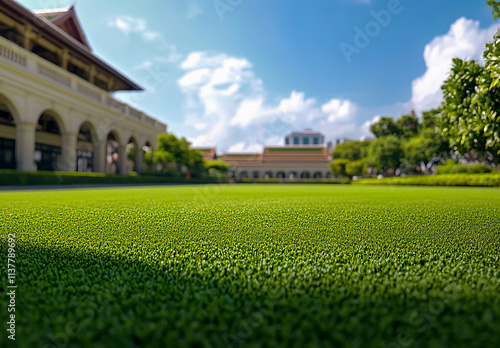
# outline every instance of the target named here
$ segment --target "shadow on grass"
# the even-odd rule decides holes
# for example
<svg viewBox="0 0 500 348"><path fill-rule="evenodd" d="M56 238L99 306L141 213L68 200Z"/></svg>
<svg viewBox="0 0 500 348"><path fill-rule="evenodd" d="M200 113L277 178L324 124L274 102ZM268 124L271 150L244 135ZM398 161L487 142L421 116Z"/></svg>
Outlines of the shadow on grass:
<svg viewBox="0 0 500 348"><path fill-rule="evenodd" d="M500 346L500 296L476 300L433 298L418 300L410 296L360 297L352 289L336 288L327 292L317 289L302 290L292 284L282 284L274 289L252 290L244 280L245 274L232 282L218 283L218 279L201 274L188 277L179 271L173 272L160 263L127 256L116 257L111 254L100 254L73 249L51 249L19 245L17 255L16 342L9 341L5 332L0 338L0 346L7 347L204 347L326 347L342 346L363 347L495 347ZM6 298L7 279L2 279L0 290L2 297ZM1 271L6 274L5 264Z"/></svg>

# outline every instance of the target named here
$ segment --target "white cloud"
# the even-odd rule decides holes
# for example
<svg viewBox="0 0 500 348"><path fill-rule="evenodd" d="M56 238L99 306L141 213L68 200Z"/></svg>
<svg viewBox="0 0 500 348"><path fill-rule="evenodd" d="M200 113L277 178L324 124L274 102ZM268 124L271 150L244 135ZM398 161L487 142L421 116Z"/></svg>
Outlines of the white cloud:
<svg viewBox="0 0 500 348"><path fill-rule="evenodd" d="M200 69L192 71L186 74L180 79L178 80L178 84L185 93L191 89L195 89L199 86L206 83L210 80L211 74L210 69L204 68L205 69Z"/></svg>
<svg viewBox="0 0 500 348"><path fill-rule="evenodd" d="M144 40L149 41L153 41L157 39L161 38L161 33L149 30L146 20L141 18L137 18L132 16L122 15L124 16L118 16L108 23L110 27L115 27L127 35L134 33L139 34Z"/></svg>
<svg viewBox="0 0 500 348"><path fill-rule="evenodd" d="M223 54L210 54L206 52L193 52L179 65L186 73L176 82L186 99L185 108L188 115L185 125L193 129L197 135L190 139L195 146L217 146L219 151L254 152L261 151L264 146L275 145L282 145L284 136L290 131L312 128L323 132L328 138L359 134L359 129L356 125L357 107L352 101L334 98L324 105L318 105L314 98L307 98L304 92L292 91L289 96L273 102L267 100L263 83L253 72L252 65L247 59L234 57Z"/></svg>
<svg viewBox="0 0 500 348"><path fill-rule="evenodd" d="M370 128L371 126L379 121L380 121L381 117L380 115L376 115L370 120L365 121L361 127L362 139L372 138L374 136L373 135L370 130Z"/></svg>
<svg viewBox="0 0 500 348"><path fill-rule="evenodd" d="M186 59L182 62L180 67L185 70L189 70L194 69L205 67L215 67L220 65L228 58L225 54L221 54L210 56L207 52L197 51L198 52L193 52L188 55Z"/></svg>
<svg viewBox="0 0 500 348"><path fill-rule="evenodd" d="M314 106L316 102L313 98L306 99L305 94L301 92L292 91L290 98L286 98L281 101L278 108L282 113L289 114L293 114L302 113L306 112Z"/></svg>
<svg viewBox="0 0 500 348"><path fill-rule="evenodd" d="M346 120L356 112L356 105L351 102L352 101L346 100L337 99L333 99L326 104L322 106L323 113L327 114L330 122L342 120Z"/></svg>
<svg viewBox="0 0 500 348"><path fill-rule="evenodd" d="M414 80L412 85L413 89L412 98L417 112L427 111L438 106L442 100L442 93L440 87L446 79L449 72L452 66L452 59L455 58L481 60L486 43L490 41L500 26L499 24L495 24L490 27L485 29L480 29L478 21L469 20L462 17L452 24L448 33L442 36L435 37L425 48L424 55L425 62L427 69L424 75Z"/></svg>

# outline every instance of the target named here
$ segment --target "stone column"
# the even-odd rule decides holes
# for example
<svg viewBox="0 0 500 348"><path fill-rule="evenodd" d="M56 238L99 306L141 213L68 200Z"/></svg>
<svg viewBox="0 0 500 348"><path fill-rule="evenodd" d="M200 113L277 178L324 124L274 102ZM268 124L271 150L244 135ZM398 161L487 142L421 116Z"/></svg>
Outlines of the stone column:
<svg viewBox="0 0 500 348"><path fill-rule="evenodd" d="M93 144L93 171L99 173L105 173L106 171L106 152L107 142L108 141L105 140L101 141L94 141Z"/></svg>
<svg viewBox="0 0 500 348"><path fill-rule="evenodd" d="M120 144L118 148L118 157L119 155L118 162L118 173L121 175L128 175L127 168L127 160L126 149L126 145L122 145Z"/></svg>
<svg viewBox="0 0 500 348"><path fill-rule="evenodd" d="M143 171L144 163L144 152L142 146L140 146L136 144L135 153L135 169L138 174L139 174Z"/></svg>
<svg viewBox="0 0 500 348"><path fill-rule="evenodd" d="M73 172L76 171L77 165L76 160L77 162L77 140L78 134L67 133L62 135L62 163L58 163L58 170L67 171Z"/></svg>
<svg viewBox="0 0 500 348"><path fill-rule="evenodd" d="M36 128L37 124L25 123L17 123L15 129L16 127L16 153L17 169L23 171L33 171L35 168L34 158L35 144Z"/></svg>

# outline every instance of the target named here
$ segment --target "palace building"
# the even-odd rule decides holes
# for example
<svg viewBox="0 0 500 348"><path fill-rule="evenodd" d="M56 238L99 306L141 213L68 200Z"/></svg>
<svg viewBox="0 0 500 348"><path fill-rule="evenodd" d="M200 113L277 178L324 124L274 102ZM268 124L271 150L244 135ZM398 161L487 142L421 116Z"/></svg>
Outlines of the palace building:
<svg viewBox="0 0 500 348"><path fill-rule="evenodd" d="M85 171L127 174L130 169L139 172L144 168L144 152L156 146L157 136L167 131L167 125L138 110L113 98L112 93L118 91L141 91L142 88L93 53L78 19L74 7L58 10L32 12L14 0L1 0L0 5L0 167L25 171L40 170Z"/></svg>
<svg viewBox="0 0 500 348"><path fill-rule="evenodd" d="M326 147L322 146L285 146L283 147L266 147L262 153L228 153L223 155L222 160L231 165L231 170L236 178L278 178L303 179L314 178L318 179L331 177L329 165L331 159L328 154Z"/></svg>

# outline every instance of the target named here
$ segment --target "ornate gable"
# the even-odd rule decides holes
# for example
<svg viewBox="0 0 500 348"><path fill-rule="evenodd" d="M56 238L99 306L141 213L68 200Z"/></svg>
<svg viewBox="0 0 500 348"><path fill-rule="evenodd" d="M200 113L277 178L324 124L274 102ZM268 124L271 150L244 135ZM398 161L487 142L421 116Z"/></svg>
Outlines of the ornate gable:
<svg viewBox="0 0 500 348"><path fill-rule="evenodd" d="M91 51L91 48L87 40L79 21L75 11L74 6L70 6L70 7L63 9L43 10L35 11L35 14L46 19L73 38L84 45Z"/></svg>

